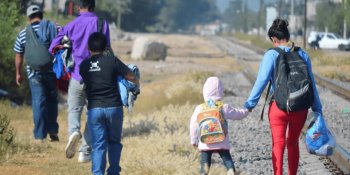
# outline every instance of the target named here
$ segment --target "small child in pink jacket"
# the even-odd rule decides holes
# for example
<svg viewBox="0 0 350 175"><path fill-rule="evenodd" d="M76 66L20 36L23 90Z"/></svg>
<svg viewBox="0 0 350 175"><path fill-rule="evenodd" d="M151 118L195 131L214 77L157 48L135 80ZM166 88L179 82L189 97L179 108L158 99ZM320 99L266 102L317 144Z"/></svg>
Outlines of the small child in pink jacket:
<svg viewBox="0 0 350 175"><path fill-rule="evenodd" d="M199 149L201 152L201 157L200 161L201 165L200 172L201 175L207 175L209 172L211 161L212 153L216 152L220 155L227 170L227 175L234 175L235 172L234 163L230 154L230 147L229 138L226 133L224 140L218 143L206 144L200 141L199 137L198 128L197 118L202 110L202 105L198 105L195 110L191 118L190 125L190 131L191 143L194 147ZM224 92L223 86L220 80L216 77L209 77L206 81L203 87L203 94L205 102L208 103L219 102L223 96ZM221 110L222 114L225 119L238 120L245 118L249 113L248 109L239 109L235 108L228 104L223 104Z"/></svg>

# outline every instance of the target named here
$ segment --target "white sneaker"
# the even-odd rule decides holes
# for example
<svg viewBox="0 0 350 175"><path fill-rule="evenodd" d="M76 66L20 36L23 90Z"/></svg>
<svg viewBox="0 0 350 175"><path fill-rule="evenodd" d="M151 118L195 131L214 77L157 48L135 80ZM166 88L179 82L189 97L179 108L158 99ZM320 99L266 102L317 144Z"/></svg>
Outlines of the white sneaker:
<svg viewBox="0 0 350 175"><path fill-rule="evenodd" d="M86 163L90 161L91 161L91 154L90 153L80 152L79 153L78 162L81 163Z"/></svg>
<svg viewBox="0 0 350 175"><path fill-rule="evenodd" d="M65 149L66 151L66 157L69 159L73 158L77 149L78 142L80 141L81 136L79 132L73 132L70 136L67 144Z"/></svg>
<svg viewBox="0 0 350 175"><path fill-rule="evenodd" d="M235 175L235 171L233 169L229 169L227 172L227 175Z"/></svg>

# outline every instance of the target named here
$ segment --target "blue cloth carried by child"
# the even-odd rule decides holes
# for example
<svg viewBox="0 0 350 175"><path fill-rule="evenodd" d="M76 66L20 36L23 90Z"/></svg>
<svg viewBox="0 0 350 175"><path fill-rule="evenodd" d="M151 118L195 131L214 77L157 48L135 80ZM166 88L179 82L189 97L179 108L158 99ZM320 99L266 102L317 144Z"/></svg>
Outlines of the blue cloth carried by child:
<svg viewBox="0 0 350 175"><path fill-rule="evenodd" d="M320 156L329 156L333 154L333 151L336 145L335 137L334 136L328 128L321 113L314 113L314 121L311 122L308 129L306 133L305 139L306 147L308 151L310 154L314 154Z"/></svg>
<svg viewBox="0 0 350 175"><path fill-rule="evenodd" d="M134 105L134 101L136 100L137 96L140 92L140 90L138 86L132 82L129 81L125 79L121 76L118 76L117 79L118 84L120 93L121 99L123 106L127 107L129 112L132 112L132 109ZM133 72L137 79L140 79L140 74L139 70L137 66L133 64L128 65L128 67L132 72Z"/></svg>

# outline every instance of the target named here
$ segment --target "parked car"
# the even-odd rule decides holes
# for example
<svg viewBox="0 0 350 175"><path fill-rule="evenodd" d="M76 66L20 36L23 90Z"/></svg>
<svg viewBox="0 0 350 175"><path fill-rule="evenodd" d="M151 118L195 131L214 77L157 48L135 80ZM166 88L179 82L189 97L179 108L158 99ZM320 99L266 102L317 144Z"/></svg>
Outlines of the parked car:
<svg viewBox="0 0 350 175"><path fill-rule="evenodd" d="M310 46L310 47L314 48L329 49L350 50L350 39L346 39L340 38L342 37L337 34L328 32L320 32L312 31L309 36L308 38L308 42Z"/></svg>

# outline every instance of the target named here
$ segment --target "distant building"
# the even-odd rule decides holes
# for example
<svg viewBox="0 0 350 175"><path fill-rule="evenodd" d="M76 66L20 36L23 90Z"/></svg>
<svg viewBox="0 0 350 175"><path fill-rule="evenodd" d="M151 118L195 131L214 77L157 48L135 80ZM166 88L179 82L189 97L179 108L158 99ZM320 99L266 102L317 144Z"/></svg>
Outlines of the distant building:
<svg viewBox="0 0 350 175"><path fill-rule="evenodd" d="M65 10L65 6L66 0L33 0L32 2L37 4L44 5L44 8L43 8L45 12L51 12L55 9L57 9L61 12L63 12Z"/></svg>
<svg viewBox="0 0 350 175"><path fill-rule="evenodd" d="M215 21L215 22L203 25L196 25L195 30L196 33L201 35L204 36L211 36L216 35L227 30L228 26L226 23L223 23L219 21Z"/></svg>
<svg viewBox="0 0 350 175"><path fill-rule="evenodd" d="M278 17L278 12L276 8L274 7L267 7L266 10L266 30L268 30L272 24L274 20Z"/></svg>
<svg viewBox="0 0 350 175"><path fill-rule="evenodd" d="M304 24L303 25L304 16L296 15L289 15L288 21L289 23L289 27L291 31L291 32L296 33L300 30L302 29Z"/></svg>

